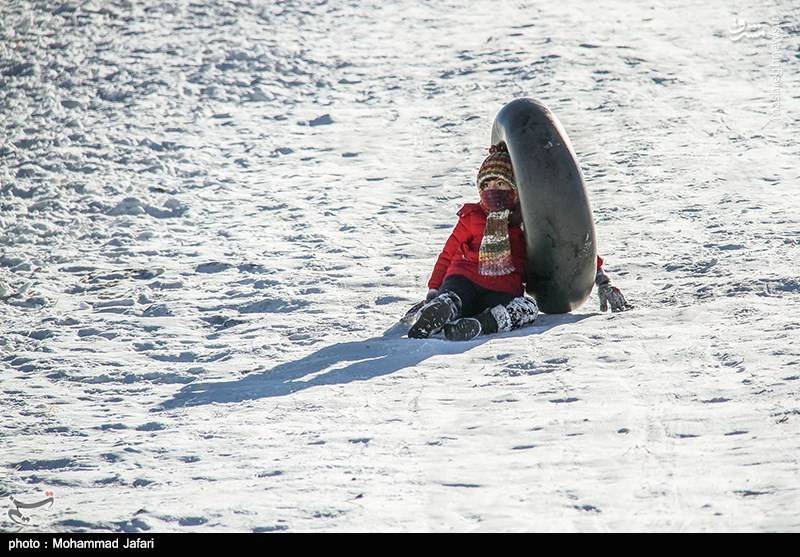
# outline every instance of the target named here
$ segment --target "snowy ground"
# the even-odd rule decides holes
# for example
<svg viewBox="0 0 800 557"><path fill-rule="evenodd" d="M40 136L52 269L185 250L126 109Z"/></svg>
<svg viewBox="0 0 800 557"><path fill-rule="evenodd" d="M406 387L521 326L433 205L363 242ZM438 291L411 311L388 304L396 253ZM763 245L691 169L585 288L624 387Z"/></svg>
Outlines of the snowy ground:
<svg viewBox="0 0 800 557"><path fill-rule="evenodd" d="M53 490L56 503L32 513L30 531L516 530L800 530L800 227L798 114L800 13L786 2L503 2L256 2L43 0L0 3L0 355L0 497L32 501ZM607 271L637 308L629 314L598 314L596 296L572 316L544 316L532 328L475 342L413 341L386 329L426 291L425 281L463 202L476 200L473 183L497 109L517 96L535 96L550 105L568 130L587 179ZM0 527L12 531L4 506Z"/></svg>

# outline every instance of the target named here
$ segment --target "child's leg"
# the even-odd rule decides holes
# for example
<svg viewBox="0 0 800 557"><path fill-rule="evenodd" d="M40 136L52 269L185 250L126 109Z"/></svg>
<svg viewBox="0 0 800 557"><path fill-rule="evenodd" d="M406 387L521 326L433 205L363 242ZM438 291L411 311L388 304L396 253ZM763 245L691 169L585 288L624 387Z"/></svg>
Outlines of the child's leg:
<svg viewBox="0 0 800 557"><path fill-rule="evenodd" d="M493 292L484 297L486 304L500 302L495 305L486 307L482 312L473 318L469 317L459 319L444 326L445 336L451 340L470 340L481 334L492 334L498 332L505 332L519 328L534 321L538 315L538 307L534 299L523 296L516 297L506 294Z"/></svg>
<svg viewBox="0 0 800 557"><path fill-rule="evenodd" d="M479 292L475 285L467 278L456 275L446 277L439 290L440 294L422 307L416 320L410 329L408 334L409 338L425 338L439 331L446 323L474 310L475 301Z"/></svg>
<svg viewBox="0 0 800 557"><path fill-rule="evenodd" d="M498 304L483 311L478 317L486 334L497 332L506 332L520 328L535 321L538 315L538 305L534 299L523 295L519 297L513 298L510 302Z"/></svg>
<svg viewBox="0 0 800 557"><path fill-rule="evenodd" d="M459 309L458 315L454 316L453 319L463 316L473 315L484 308L477 305L481 293L481 289L475 285L472 281L465 277L458 275L451 275L446 277L439 289L440 294L448 292L458 295Z"/></svg>

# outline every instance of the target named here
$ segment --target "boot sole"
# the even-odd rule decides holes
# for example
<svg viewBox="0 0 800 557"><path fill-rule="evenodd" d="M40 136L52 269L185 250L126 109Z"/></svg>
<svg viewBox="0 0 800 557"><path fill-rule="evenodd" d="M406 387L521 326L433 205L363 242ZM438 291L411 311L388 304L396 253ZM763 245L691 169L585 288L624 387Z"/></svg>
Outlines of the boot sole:
<svg viewBox="0 0 800 557"><path fill-rule="evenodd" d="M408 338L426 338L440 330L451 316L451 308L445 303L434 305L422 310L418 319L410 329L408 333Z"/></svg>
<svg viewBox="0 0 800 557"><path fill-rule="evenodd" d="M444 334L447 339L453 341L464 341L471 340L477 337L481 334L482 330L481 324L477 319L471 318L463 318L451 323L446 323L444 326Z"/></svg>

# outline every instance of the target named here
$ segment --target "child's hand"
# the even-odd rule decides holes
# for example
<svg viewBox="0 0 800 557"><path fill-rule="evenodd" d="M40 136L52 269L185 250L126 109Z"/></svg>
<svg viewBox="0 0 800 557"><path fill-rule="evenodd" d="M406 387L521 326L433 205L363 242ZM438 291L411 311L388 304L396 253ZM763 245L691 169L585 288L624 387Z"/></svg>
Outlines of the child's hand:
<svg viewBox="0 0 800 557"><path fill-rule="evenodd" d="M431 300L439 295L439 293L438 289L429 289L426 298L426 302Z"/></svg>
<svg viewBox="0 0 800 557"><path fill-rule="evenodd" d="M628 310L634 308L627 301L622 293L617 287L612 286L606 276L606 281L598 281L598 294L600 301L600 310L603 312L607 311L610 304L611 310L614 313Z"/></svg>

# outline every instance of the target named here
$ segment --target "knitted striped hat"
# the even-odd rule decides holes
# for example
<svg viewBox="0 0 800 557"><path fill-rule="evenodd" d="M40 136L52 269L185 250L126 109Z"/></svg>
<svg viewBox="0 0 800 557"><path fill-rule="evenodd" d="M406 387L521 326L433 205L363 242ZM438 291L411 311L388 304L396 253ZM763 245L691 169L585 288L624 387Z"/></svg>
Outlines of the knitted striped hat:
<svg viewBox="0 0 800 557"><path fill-rule="evenodd" d="M510 155L505 144L501 142L496 145L492 145L489 150L490 153L483 162L478 172L477 183L479 191L485 182L492 179L502 179L516 189L516 184Z"/></svg>

